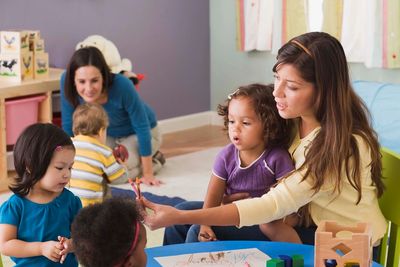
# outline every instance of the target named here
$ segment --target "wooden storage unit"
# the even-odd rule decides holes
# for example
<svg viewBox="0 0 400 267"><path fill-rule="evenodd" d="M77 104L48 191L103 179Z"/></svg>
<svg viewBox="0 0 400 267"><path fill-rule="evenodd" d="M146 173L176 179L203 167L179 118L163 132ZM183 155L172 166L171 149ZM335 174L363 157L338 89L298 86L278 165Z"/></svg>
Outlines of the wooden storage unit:
<svg viewBox="0 0 400 267"><path fill-rule="evenodd" d="M6 124L5 103L6 99L10 98L33 95L40 94L44 94L48 97L39 104L39 122L52 122L52 92L60 90L59 89L60 76L64 70L60 69L50 69L50 74L48 78L41 80L31 80L19 82L0 81L0 191L6 191L10 181L7 169L7 159L6 136Z"/></svg>

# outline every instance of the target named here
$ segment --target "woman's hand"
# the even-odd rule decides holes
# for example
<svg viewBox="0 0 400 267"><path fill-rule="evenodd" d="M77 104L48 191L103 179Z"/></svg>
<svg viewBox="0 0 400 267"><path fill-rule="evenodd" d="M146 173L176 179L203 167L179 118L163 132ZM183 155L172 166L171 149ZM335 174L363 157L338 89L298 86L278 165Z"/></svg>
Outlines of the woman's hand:
<svg viewBox="0 0 400 267"><path fill-rule="evenodd" d="M200 242L214 241L218 240L217 239L215 235L215 234L210 226L202 225L201 224L200 229L198 239Z"/></svg>
<svg viewBox="0 0 400 267"><path fill-rule="evenodd" d="M60 242L54 241L45 241L47 242L42 242L40 248L41 254L50 260L54 262L59 262L61 258L61 254L60 254L63 248L63 246Z"/></svg>
<svg viewBox="0 0 400 267"><path fill-rule="evenodd" d="M242 192L240 193L236 193L229 195L224 195L222 200L222 204L229 204L233 202L238 200L250 198L250 194L246 192Z"/></svg>
<svg viewBox="0 0 400 267"><path fill-rule="evenodd" d="M144 157L141 157L142 167L143 175L141 179L141 180L144 184L152 186L152 185L159 186L161 183L161 181L155 178L153 170L152 157L153 156L148 156Z"/></svg>
<svg viewBox="0 0 400 267"><path fill-rule="evenodd" d="M140 181L145 184L147 185L154 186L152 185L158 186L162 184L162 182L160 180L156 179L154 175L149 175L141 177Z"/></svg>
<svg viewBox="0 0 400 267"><path fill-rule="evenodd" d="M169 226L175 224L179 215L179 210L171 206L158 204L151 202L143 197L140 200L144 207L150 209L153 213L146 212L144 218L144 222L151 230L155 230L159 228Z"/></svg>

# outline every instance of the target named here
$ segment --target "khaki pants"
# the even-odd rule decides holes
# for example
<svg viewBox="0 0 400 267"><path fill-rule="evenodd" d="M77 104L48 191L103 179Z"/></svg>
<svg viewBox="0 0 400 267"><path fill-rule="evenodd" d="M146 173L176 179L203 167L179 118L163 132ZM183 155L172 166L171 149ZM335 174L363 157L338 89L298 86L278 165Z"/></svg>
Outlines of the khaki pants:
<svg viewBox="0 0 400 267"><path fill-rule="evenodd" d="M107 135L107 146L113 149L115 146L120 144L125 146L128 150L129 156L127 160L126 165L129 177L140 177L142 173L141 162L141 157L139 153L139 149L137 135L130 135L130 136L118 138L114 138ZM162 138L158 125L151 130L152 156L160 149ZM153 172L156 173L160 170L162 166L158 164L153 161Z"/></svg>

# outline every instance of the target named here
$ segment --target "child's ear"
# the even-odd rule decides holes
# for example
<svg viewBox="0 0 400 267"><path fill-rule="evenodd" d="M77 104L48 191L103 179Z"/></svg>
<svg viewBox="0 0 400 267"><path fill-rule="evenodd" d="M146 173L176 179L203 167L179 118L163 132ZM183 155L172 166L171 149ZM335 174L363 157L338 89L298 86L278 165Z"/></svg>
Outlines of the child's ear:
<svg viewBox="0 0 400 267"><path fill-rule="evenodd" d="M100 135L106 135L106 127L104 127L100 129L99 134Z"/></svg>

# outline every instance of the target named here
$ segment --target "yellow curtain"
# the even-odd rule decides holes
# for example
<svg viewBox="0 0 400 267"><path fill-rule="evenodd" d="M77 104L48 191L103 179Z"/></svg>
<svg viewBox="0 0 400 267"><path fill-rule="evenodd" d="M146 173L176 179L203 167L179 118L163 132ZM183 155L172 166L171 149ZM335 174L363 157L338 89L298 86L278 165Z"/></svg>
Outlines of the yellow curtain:
<svg viewBox="0 0 400 267"><path fill-rule="evenodd" d="M384 19L383 26L383 67L388 68L400 68L400 0L383 0L383 21Z"/></svg>
<svg viewBox="0 0 400 267"><path fill-rule="evenodd" d="M282 43L286 43L288 41L292 38L304 33L307 32L307 27L306 8L305 1L293 0L283 0L282 11L283 18L282 19L283 26L282 29L283 32L282 37Z"/></svg>
<svg viewBox="0 0 400 267"><path fill-rule="evenodd" d="M341 36L342 23L343 7L343 0L327 0L323 1L323 15L322 32L326 32L340 40Z"/></svg>

